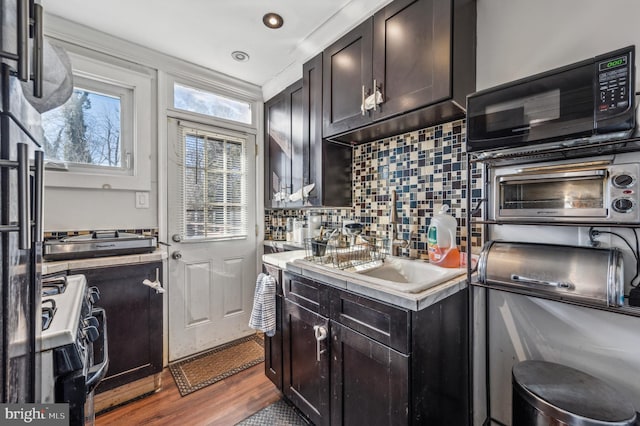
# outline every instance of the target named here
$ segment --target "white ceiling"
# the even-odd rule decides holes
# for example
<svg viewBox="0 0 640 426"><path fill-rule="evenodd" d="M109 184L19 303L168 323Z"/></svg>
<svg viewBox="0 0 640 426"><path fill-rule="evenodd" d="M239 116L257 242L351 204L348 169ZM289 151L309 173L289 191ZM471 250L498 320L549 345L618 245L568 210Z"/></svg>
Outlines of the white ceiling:
<svg viewBox="0 0 640 426"><path fill-rule="evenodd" d="M301 74L301 64L389 1L384 0L148 0L42 0L46 12L87 26L94 29L184 60L233 76L261 87L280 78L283 84ZM284 17L284 26L276 30L265 27L261 20L266 12L276 12ZM240 50L249 54L251 60L241 63L231 59L231 51Z"/></svg>

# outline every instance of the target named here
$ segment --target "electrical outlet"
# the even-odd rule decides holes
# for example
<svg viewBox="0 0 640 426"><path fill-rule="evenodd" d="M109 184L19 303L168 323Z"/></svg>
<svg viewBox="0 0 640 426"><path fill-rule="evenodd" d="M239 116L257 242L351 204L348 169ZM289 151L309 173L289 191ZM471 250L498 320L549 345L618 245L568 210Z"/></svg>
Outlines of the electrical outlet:
<svg viewBox="0 0 640 426"><path fill-rule="evenodd" d="M595 247L610 248L612 243L610 234L606 234L602 233L594 236L593 241L588 233L590 228L586 227L578 228L578 246L594 247L592 241L596 243ZM600 230L611 230L608 228L597 228Z"/></svg>
<svg viewBox="0 0 640 426"><path fill-rule="evenodd" d="M138 209L147 209L150 207L149 204L149 193L147 192L136 192L135 195L135 207Z"/></svg>

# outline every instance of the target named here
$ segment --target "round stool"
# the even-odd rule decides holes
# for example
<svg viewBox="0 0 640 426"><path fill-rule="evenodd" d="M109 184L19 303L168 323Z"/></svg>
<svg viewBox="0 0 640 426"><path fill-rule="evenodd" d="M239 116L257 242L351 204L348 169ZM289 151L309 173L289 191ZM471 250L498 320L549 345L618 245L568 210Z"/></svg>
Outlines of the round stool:
<svg viewBox="0 0 640 426"><path fill-rule="evenodd" d="M523 361L514 366L512 372L513 393L512 398L512 426L574 425L578 426L635 426L636 414L635 409L625 396L606 383L584 372L559 364L543 361Z"/></svg>

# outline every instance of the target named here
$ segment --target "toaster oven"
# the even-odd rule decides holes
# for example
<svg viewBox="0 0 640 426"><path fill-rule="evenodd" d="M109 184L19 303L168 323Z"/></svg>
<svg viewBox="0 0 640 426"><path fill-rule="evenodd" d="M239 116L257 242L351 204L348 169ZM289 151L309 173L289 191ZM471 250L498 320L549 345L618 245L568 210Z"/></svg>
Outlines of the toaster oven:
<svg viewBox="0 0 640 426"><path fill-rule="evenodd" d="M499 222L520 221L549 222L582 222L634 224L640 223L640 163L612 164L607 160L576 163L527 167L523 168L508 167L495 169L493 176L492 194L494 219Z"/></svg>

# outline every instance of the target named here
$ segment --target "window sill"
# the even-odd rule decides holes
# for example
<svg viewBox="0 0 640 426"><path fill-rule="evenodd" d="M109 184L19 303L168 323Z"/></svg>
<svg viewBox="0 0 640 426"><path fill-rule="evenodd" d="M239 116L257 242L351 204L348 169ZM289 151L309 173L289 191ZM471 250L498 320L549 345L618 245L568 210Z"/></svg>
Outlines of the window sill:
<svg viewBox="0 0 640 426"><path fill-rule="evenodd" d="M146 167L146 172L138 176L126 176L108 175L92 173L83 173L51 170L45 171L45 187L51 187L95 189L129 190L134 191L151 191L151 180L149 172L149 167Z"/></svg>

